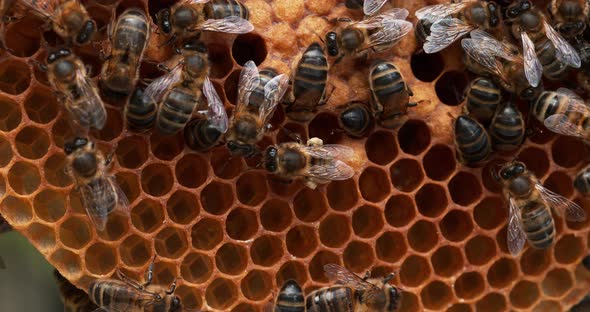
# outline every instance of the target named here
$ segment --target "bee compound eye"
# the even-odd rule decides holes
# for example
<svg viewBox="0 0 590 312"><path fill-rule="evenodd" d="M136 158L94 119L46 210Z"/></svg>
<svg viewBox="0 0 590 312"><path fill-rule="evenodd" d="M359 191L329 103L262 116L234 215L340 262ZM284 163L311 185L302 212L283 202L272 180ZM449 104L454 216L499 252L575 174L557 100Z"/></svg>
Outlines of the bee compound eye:
<svg viewBox="0 0 590 312"><path fill-rule="evenodd" d="M507 168L508 169L504 169L500 171L500 177L505 180L509 179L512 175L511 171Z"/></svg>

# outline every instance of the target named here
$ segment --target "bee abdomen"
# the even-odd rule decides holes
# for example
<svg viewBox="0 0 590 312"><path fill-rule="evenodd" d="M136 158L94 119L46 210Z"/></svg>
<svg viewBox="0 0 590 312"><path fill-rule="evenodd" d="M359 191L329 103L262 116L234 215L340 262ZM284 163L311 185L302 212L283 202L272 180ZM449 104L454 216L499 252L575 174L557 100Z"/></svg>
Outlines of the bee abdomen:
<svg viewBox="0 0 590 312"><path fill-rule="evenodd" d="M489 79L480 77L475 79L470 85L466 93L466 106L469 113L477 118L482 123L487 124L492 118L501 100L501 89Z"/></svg>
<svg viewBox="0 0 590 312"><path fill-rule="evenodd" d="M252 92L249 99L249 105L258 112L258 109L266 99L265 98L264 86L272 79L278 75L276 71L271 68L260 70L259 75L260 80L258 85Z"/></svg>
<svg viewBox="0 0 590 312"><path fill-rule="evenodd" d="M493 119L489 129L489 134L491 138L493 147L497 150L513 150L519 147L524 138L525 132L525 127L524 120L521 114L513 104L509 102L497 112Z"/></svg>
<svg viewBox="0 0 590 312"><path fill-rule="evenodd" d="M536 206L527 212L523 212L522 219L523 229L527 236L528 240L534 248L541 249L547 248L553 244L555 235L555 229L553 219L548 208L544 204L536 203Z"/></svg>
<svg viewBox="0 0 590 312"><path fill-rule="evenodd" d="M454 132L456 146L459 156L465 163L470 164L477 163L487 158L491 151L491 144L489 136L481 124L468 116L462 115L457 118L455 122L455 134Z"/></svg>
<svg viewBox="0 0 590 312"><path fill-rule="evenodd" d="M137 55L142 54L147 39L147 35L149 31L149 26L145 16L141 11L135 10L129 10L120 18L122 18L121 22L114 37L113 43L114 49L119 49L121 50L130 49L129 52Z"/></svg>
<svg viewBox="0 0 590 312"><path fill-rule="evenodd" d="M276 302L274 312L305 312L305 299L302 291L300 287L296 282L292 280L288 280L283 286L280 291Z"/></svg>
<svg viewBox="0 0 590 312"><path fill-rule="evenodd" d="M148 130L152 128L154 124L156 119L157 107L156 103L148 99L143 98L143 90L137 89L134 93L126 107L125 113L128 126L131 130L136 131L143 131Z"/></svg>
<svg viewBox="0 0 590 312"><path fill-rule="evenodd" d="M221 137L222 133L206 119L194 119L189 122L185 128L184 133L185 142L189 148L198 151L204 151L216 145Z"/></svg>
<svg viewBox="0 0 590 312"><path fill-rule="evenodd" d="M122 282L110 280L102 281L98 280L90 284L89 291L89 296L94 303L100 307L105 308L111 308L123 311L132 310L136 307L133 300L133 295L125 286L121 285Z"/></svg>
<svg viewBox="0 0 590 312"><path fill-rule="evenodd" d="M590 194L590 166L588 166L581 170L576 176L574 183L575 188L581 193L584 194Z"/></svg>
<svg viewBox="0 0 590 312"><path fill-rule="evenodd" d="M164 134L173 134L177 132L185 126L192 114L197 104L195 94L186 90L179 88L173 88L170 92L161 105L157 118L157 124L158 130Z"/></svg>
<svg viewBox="0 0 590 312"><path fill-rule="evenodd" d="M205 15L207 19L222 19L226 17L232 16L236 16L248 20L249 18L249 11L244 5L239 2L235 0L212 0L205 4Z"/></svg>
<svg viewBox="0 0 590 312"><path fill-rule="evenodd" d="M324 91L328 74L328 65L327 60L321 46L317 43L312 43L303 55L297 68L294 83L294 94L297 96L305 92L305 90L312 89Z"/></svg>
<svg viewBox="0 0 590 312"><path fill-rule="evenodd" d="M353 293L351 289L347 287L338 286L334 287L330 287L318 290L307 296L306 301L306 308L307 312L330 312L353 311Z"/></svg>
<svg viewBox="0 0 590 312"><path fill-rule="evenodd" d="M377 98L382 98L392 94L396 94L405 89L405 83L398 69L392 63L383 61L377 61L372 67L370 75L372 82L372 90Z"/></svg>
<svg viewBox="0 0 590 312"><path fill-rule="evenodd" d="M339 121L340 125L345 131L351 135L356 136L361 136L365 133L369 126L371 121L371 117L370 113L368 109L365 105L361 104L356 104L347 108L339 114Z"/></svg>
<svg viewBox="0 0 590 312"><path fill-rule="evenodd" d="M540 122L544 122L546 118L554 114L559 113L561 106L566 106L566 103L568 100L566 96L552 91L544 91L540 95L535 102L533 106L533 111L535 116Z"/></svg>

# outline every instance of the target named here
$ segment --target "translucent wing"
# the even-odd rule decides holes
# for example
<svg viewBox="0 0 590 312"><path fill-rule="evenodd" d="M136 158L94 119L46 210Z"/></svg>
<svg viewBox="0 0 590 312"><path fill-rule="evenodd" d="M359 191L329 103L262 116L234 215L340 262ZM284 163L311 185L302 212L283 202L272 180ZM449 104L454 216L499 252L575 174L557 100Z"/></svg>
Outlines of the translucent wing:
<svg viewBox="0 0 590 312"><path fill-rule="evenodd" d="M250 32L255 28L248 20L235 16L229 16L222 19L208 19L198 26L196 30L211 31L229 33L238 34L242 34Z"/></svg>
<svg viewBox="0 0 590 312"><path fill-rule="evenodd" d="M110 180L106 178L100 178L93 180L89 183L79 187L80 196L87 214L92 222L99 231L103 231L106 225L109 212L113 208L112 205L117 203L118 200L117 195L117 191L114 189Z"/></svg>
<svg viewBox="0 0 590 312"><path fill-rule="evenodd" d="M363 6L363 11L365 15L373 15L378 12L381 7L388 1L386 0L365 0Z"/></svg>
<svg viewBox="0 0 590 312"><path fill-rule="evenodd" d="M181 65L176 66L170 71L164 75L152 81L146 88L144 92L144 97L156 103L159 103L169 88L176 83L181 79L182 69Z"/></svg>
<svg viewBox="0 0 590 312"><path fill-rule="evenodd" d="M571 121L569 117L563 114L554 114L545 119L544 122L545 127L551 131L558 134L583 138L587 139L588 136L581 127Z"/></svg>
<svg viewBox="0 0 590 312"><path fill-rule="evenodd" d="M462 39L461 44L464 50L468 55L471 58L476 62L484 67L488 70L493 74L501 78L504 76L503 69L500 63L497 59L493 49L483 46L484 41L478 39L470 38L465 38L467 39Z"/></svg>
<svg viewBox="0 0 590 312"><path fill-rule="evenodd" d="M326 144L328 145L314 146L306 146L302 147L306 153L312 156L312 157L328 159L333 158L351 158L354 154L352 148L343 145L333 144Z"/></svg>
<svg viewBox="0 0 590 312"><path fill-rule="evenodd" d="M254 62L250 60L251 61L246 62L242 68L238 84L238 101L236 109L236 114L240 112L245 109L251 94L256 89L260 82L259 72Z"/></svg>
<svg viewBox="0 0 590 312"><path fill-rule="evenodd" d="M547 23L547 21L543 21L546 34L547 38L552 42L557 51L556 57L563 63L571 67L575 68L579 68L581 65L581 60L577 51L558 33L554 30L552 26Z"/></svg>
<svg viewBox="0 0 590 312"><path fill-rule="evenodd" d="M184 0L183 3L188 4L202 4L210 2L212 0Z"/></svg>
<svg viewBox="0 0 590 312"><path fill-rule="evenodd" d="M536 54L534 45L532 41L526 33L527 32L521 32L521 36L523 48L523 54L525 74L527 80L532 87L537 87L541 80L543 69L541 64Z"/></svg>
<svg viewBox="0 0 590 312"><path fill-rule="evenodd" d="M459 3L450 3L433 5L422 8L416 11L415 14L418 19L424 19L433 23L437 21L445 18L462 10L470 1L464 1Z"/></svg>
<svg viewBox="0 0 590 312"><path fill-rule="evenodd" d="M336 264L325 264L324 267L324 271L326 275L330 281L334 281L342 285L350 286L355 289L361 290L365 290L373 288L377 288L378 291L379 288L363 279L357 275L351 272L347 269L343 267Z"/></svg>
<svg viewBox="0 0 590 312"><path fill-rule="evenodd" d="M392 9L394 10L389 10L381 14L373 16L359 22L354 23L354 27L372 29L376 29L376 31L369 36L369 39L365 46L365 48L382 45L389 45L394 43L402 38L412 30L413 25L409 22L399 18L399 17L406 16L407 10L403 9Z"/></svg>
<svg viewBox="0 0 590 312"><path fill-rule="evenodd" d="M259 108L259 112L260 120L262 120L263 124L267 124L274 112L278 103L280 103L284 95L287 90L289 82L289 77L283 74L282 74L275 77L268 82L264 87L264 93L265 99Z"/></svg>
<svg viewBox="0 0 590 312"><path fill-rule="evenodd" d="M535 184L535 186L540 193L543 198L553 209L559 216L563 216L563 211L565 211L565 216L566 220L580 222L586 220L586 215L584 210L576 203L560 195L549 190L543 186L539 183Z"/></svg>
<svg viewBox="0 0 590 312"><path fill-rule="evenodd" d="M324 164L311 166L308 170L306 176L317 178L325 180L345 180L351 178L355 174L353 169L345 163L339 160L333 159Z"/></svg>
<svg viewBox="0 0 590 312"><path fill-rule="evenodd" d="M482 49L488 53L501 58L511 61L518 61L518 57L517 55L518 51L516 47L503 41L499 41L494 37L485 31L480 29L475 29L470 33L470 37L475 40L480 44Z"/></svg>
<svg viewBox="0 0 590 312"><path fill-rule="evenodd" d="M112 188L117 195L117 201L119 206L118 206L120 210L121 211L127 214L129 213L129 202L127 196L118 184L115 177L113 176L112 176L108 178Z"/></svg>
<svg viewBox="0 0 590 312"><path fill-rule="evenodd" d="M442 50L457 40L471 31L473 27L456 18L447 18L436 21L430 28L431 34L426 39L423 48L425 53L434 53Z"/></svg>
<svg viewBox="0 0 590 312"><path fill-rule="evenodd" d="M562 87L560 88L558 88L555 92L563 95L568 97L571 100L576 101L583 102L583 100L581 96L577 94L573 91L569 89Z"/></svg>
<svg viewBox="0 0 590 312"><path fill-rule="evenodd" d="M84 101L77 101L73 98L70 98L71 102L69 105L66 105L67 109L81 125L88 126L97 129L102 129L106 121L106 110L103 102L98 93L96 88L83 70L77 70L76 75L76 89L70 93L77 93L77 97L85 99Z"/></svg>
<svg viewBox="0 0 590 312"><path fill-rule="evenodd" d="M29 8L39 15L40 15L53 20L53 17L56 7L55 5L59 3L58 1L53 1L25 0L21 0L20 3Z"/></svg>
<svg viewBox="0 0 590 312"><path fill-rule="evenodd" d="M513 256L518 255L522 249L526 240L526 237L522 227L519 214L519 210L514 200L511 197L509 200L509 218L507 232L507 245L510 252Z"/></svg>
<svg viewBox="0 0 590 312"><path fill-rule="evenodd" d="M208 119L221 133L225 133L228 128L228 117L223 104L209 78L207 77L204 82L203 89L203 93L207 99L208 105L208 110L204 112Z"/></svg>

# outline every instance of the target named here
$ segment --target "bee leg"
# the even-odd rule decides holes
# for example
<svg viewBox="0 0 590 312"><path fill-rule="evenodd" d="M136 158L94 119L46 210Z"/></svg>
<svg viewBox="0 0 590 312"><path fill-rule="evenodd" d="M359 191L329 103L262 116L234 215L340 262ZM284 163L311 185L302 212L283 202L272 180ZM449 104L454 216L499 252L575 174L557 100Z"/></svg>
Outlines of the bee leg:
<svg viewBox="0 0 590 312"><path fill-rule="evenodd" d="M28 63L33 66L37 66L39 69L40 70L44 72L47 72L48 69L46 65L37 60L31 58L27 60L27 64Z"/></svg>
<svg viewBox="0 0 590 312"><path fill-rule="evenodd" d="M332 83L331 85L331 89L327 96L326 97L324 93L324 95L320 100L317 105L317 106L321 106L326 104L328 102L336 88Z"/></svg>
<svg viewBox="0 0 590 312"><path fill-rule="evenodd" d="M175 280L171 285L170 289L167 291L166 292L167 295L170 295L174 293L177 285L177 280Z"/></svg>
<svg viewBox="0 0 590 312"><path fill-rule="evenodd" d="M300 134L297 133L293 131L288 129L289 128L281 128L290 138L301 144L302 140Z"/></svg>
<svg viewBox="0 0 590 312"><path fill-rule="evenodd" d="M361 279L364 281L368 280L370 277L370 270L367 270L363 278Z"/></svg>
<svg viewBox="0 0 590 312"><path fill-rule="evenodd" d="M152 283L153 277L154 262L155 262L156 257L155 254L148 268L147 274L146 281L142 286L141 284L142 289L144 289L150 285Z"/></svg>
<svg viewBox="0 0 590 312"><path fill-rule="evenodd" d="M162 63L159 63L158 62L157 67L160 71L169 72L172 70L166 65Z"/></svg>

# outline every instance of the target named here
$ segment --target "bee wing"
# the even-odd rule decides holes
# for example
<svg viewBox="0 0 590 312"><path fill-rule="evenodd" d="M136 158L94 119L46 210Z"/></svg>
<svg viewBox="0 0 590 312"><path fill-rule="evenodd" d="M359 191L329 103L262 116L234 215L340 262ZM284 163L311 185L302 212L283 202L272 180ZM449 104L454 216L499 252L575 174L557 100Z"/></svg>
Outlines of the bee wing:
<svg viewBox="0 0 590 312"><path fill-rule="evenodd" d="M289 81L289 77L283 74L277 76L272 79L264 86L264 90L265 100L261 105L259 111L259 116L261 121L262 119L263 124L267 124L269 120L272 116L277 106L281 101L284 95L288 88Z"/></svg>
<svg viewBox="0 0 590 312"><path fill-rule="evenodd" d="M326 144L328 145L314 146L303 146L304 152L312 156L312 157L328 159L333 158L351 158L354 154L353 150L347 146L335 144Z"/></svg>
<svg viewBox="0 0 590 312"><path fill-rule="evenodd" d="M203 87L203 93L207 99L208 105L208 111L200 112L207 116L208 120L222 133L226 132L228 128L228 117L223 104L210 80L206 76Z"/></svg>
<svg viewBox="0 0 590 312"><path fill-rule="evenodd" d="M522 227L520 219L519 210L513 198L509 198L509 218L507 232L507 245L510 252L514 256L518 255L522 249L526 240L526 236Z"/></svg>
<svg viewBox="0 0 590 312"><path fill-rule="evenodd" d="M418 19L424 19L432 23L445 18L462 10L468 3L473 1L464 1L457 3L450 3L433 5L424 7L416 11L415 14Z"/></svg>
<svg viewBox="0 0 590 312"><path fill-rule="evenodd" d="M202 4L210 2L212 0L184 0L183 3L188 4Z"/></svg>
<svg viewBox="0 0 590 312"><path fill-rule="evenodd" d="M474 29L476 30L471 31L470 36L472 39L477 40L478 43L486 52L498 57L511 61L518 61L518 57L515 56L516 47L513 46L503 41L498 40L490 34L483 30L479 29Z"/></svg>
<svg viewBox="0 0 590 312"><path fill-rule="evenodd" d="M354 23L354 27L372 29L378 29L374 33L370 35L366 48L379 45L387 44L391 44L399 40L409 33L413 26L410 22L397 18L400 17L407 16L407 10L403 9L392 9L378 15L373 16L359 22Z"/></svg>
<svg viewBox="0 0 590 312"><path fill-rule="evenodd" d="M91 221L99 231L103 231L105 228L109 211L108 210L108 206L115 200L114 196L116 196L109 181L104 178L100 178L79 187L80 196L84 207Z"/></svg>
<svg viewBox="0 0 590 312"><path fill-rule="evenodd" d="M255 27L247 20L236 16L229 16L222 19L208 19L198 26L196 30L211 31L228 33L237 34L242 34L251 32Z"/></svg>
<svg viewBox="0 0 590 312"><path fill-rule="evenodd" d="M424 51L429 54L437 52L447 47L454 42L474 29L473 27L456 18L445 18L435 22L430 28L431 34L427 37L423 47Z"/></svg>
<svg viewBox="0 0 590 312"><path fill-rule="evenodd" d="M584 101L581 96L577 94L573 91L569 89L562 87L560 88L558 88L555 92L566 96L571 100L583 103ZM583 104L582 104L582 105L586 106Z"/></svg>
<svg viewBox="0 0 590 312"><path fill-rule="evenodd" d="M254 62L250 60L244 64L243 68L242 68L238 84L238 101L236 109L236 114L240 112L244 109L249 102L250 95L256 88L260 82L259 72Z"/></svg>
<svg viewBox="0 0 590 312"><path fill-rule="evenodd" d="M557 51L556 55L559 60L563 63L571 67L575 68L579 68L581 65L581 60L578 53L558 32L554 30L552 26L550 25L545 20L543 21L546 35L548 39L552 42Z"/></svg>
<svg viewBox="0 0 590 312"><path fill-rule="evenodd" d="M325 264L324 267L324 271L329 280L337 283L343 285L350 286L356 289L365 290L373 288L377 288L379 291L379 288L363 279L357 275L351 272L347 269L339 265L335 264Z"/></svg>
<svg viewBox="0 0 590 312"><path fill-rule="evenodd" d="M373 15L378 12L381 7L388 1L386 0L365 0L363 6L363 11L365 15ZM404 18L406 17L402 18L400 19L406 19Z"/></svg>
<svg viewBox="0 0 590 312"><path fill-rule="evenodd" d="M529 37L525 31L521 32L521 36L523 48L523 54L525 74L527 80L531 86L536 87L539 85L543 73L543 69L541 64L537 56L535 51L535 47L532 41Z"/></svg>
<svg viewBox="0 0 590 312"><path fill-rule="evenodd" d="M567 115L561 114L555 114L548 117L544 120L544 124L546 128L555 133L568 136L572 136L576 137L587 138L587 134L577 125L571 122Z"/></svg>
<svg viewBox="0 0 590 312"><path fill-rule="evenodd" d="M48 1L28 0L21 0L20 3L32 10L38 14L47 18L54 20L53 15L54 17L54 12L56 8L57 1Z"/></svg>
<svg viewBox="0 0 590 312"><path fill-rule="evenodd" d="M176 83L181 79L182 70L182 66L177 65L170 71L164 75L156 79L149 84L146 88L144 92L144 97L156 103L159 103L169 88Z"/></svg>
<svg viewBox="0 0 590 312"><path fill-rule="evenodd" d="M78 87L77 91L80 97L86 99L83 101L77 101L75 105L66 105L67 110L74 116L75 120L80 120L94 128L98 129L102 129L107 118L97 118L97 114L106 115L106 111L102 100L98 94L96 88L86 74L81 70L77 70L76 75L76 84Z"/></svg>
<svg viewBox="0 0 590 312"><path fill-rule="evenodd" d="M305 175L307 176L325 180L345 180L351 178L355 173L352 168L342 161L333 159L326 164L319 165L315 165L310 167Z"/></svg>
<svg viewBox="0 0 590 312"><path fill-rule="evenodd" d="M475 38L466 38L461 40L461 44L466 53L476 62L484 67L492 73L500 78L504 77L504 72L502 67L500 63L496 58L495 49L487 45L489 42Z"/></svg>
<svg viewBox="0 0 590 312"><path fill-rule="evenodd" d="M542 197L553 209L559 216L563 216L563 211L565 211L565 216L566 220L571 221L580 222L586 220L586 215L584 210L576 203L560 195L549 190L539 183L535 184L535 186L540 193Z"/></svg>
<svg viewBox="0 0 590 312"><path fill-rule="evenodd" d="M117 195L117 200L119 209L123 212L127 214L129 213L129 202L127 196L118 184L115 177L113 176L109 177L109 179L112 188Z"/></svg>

